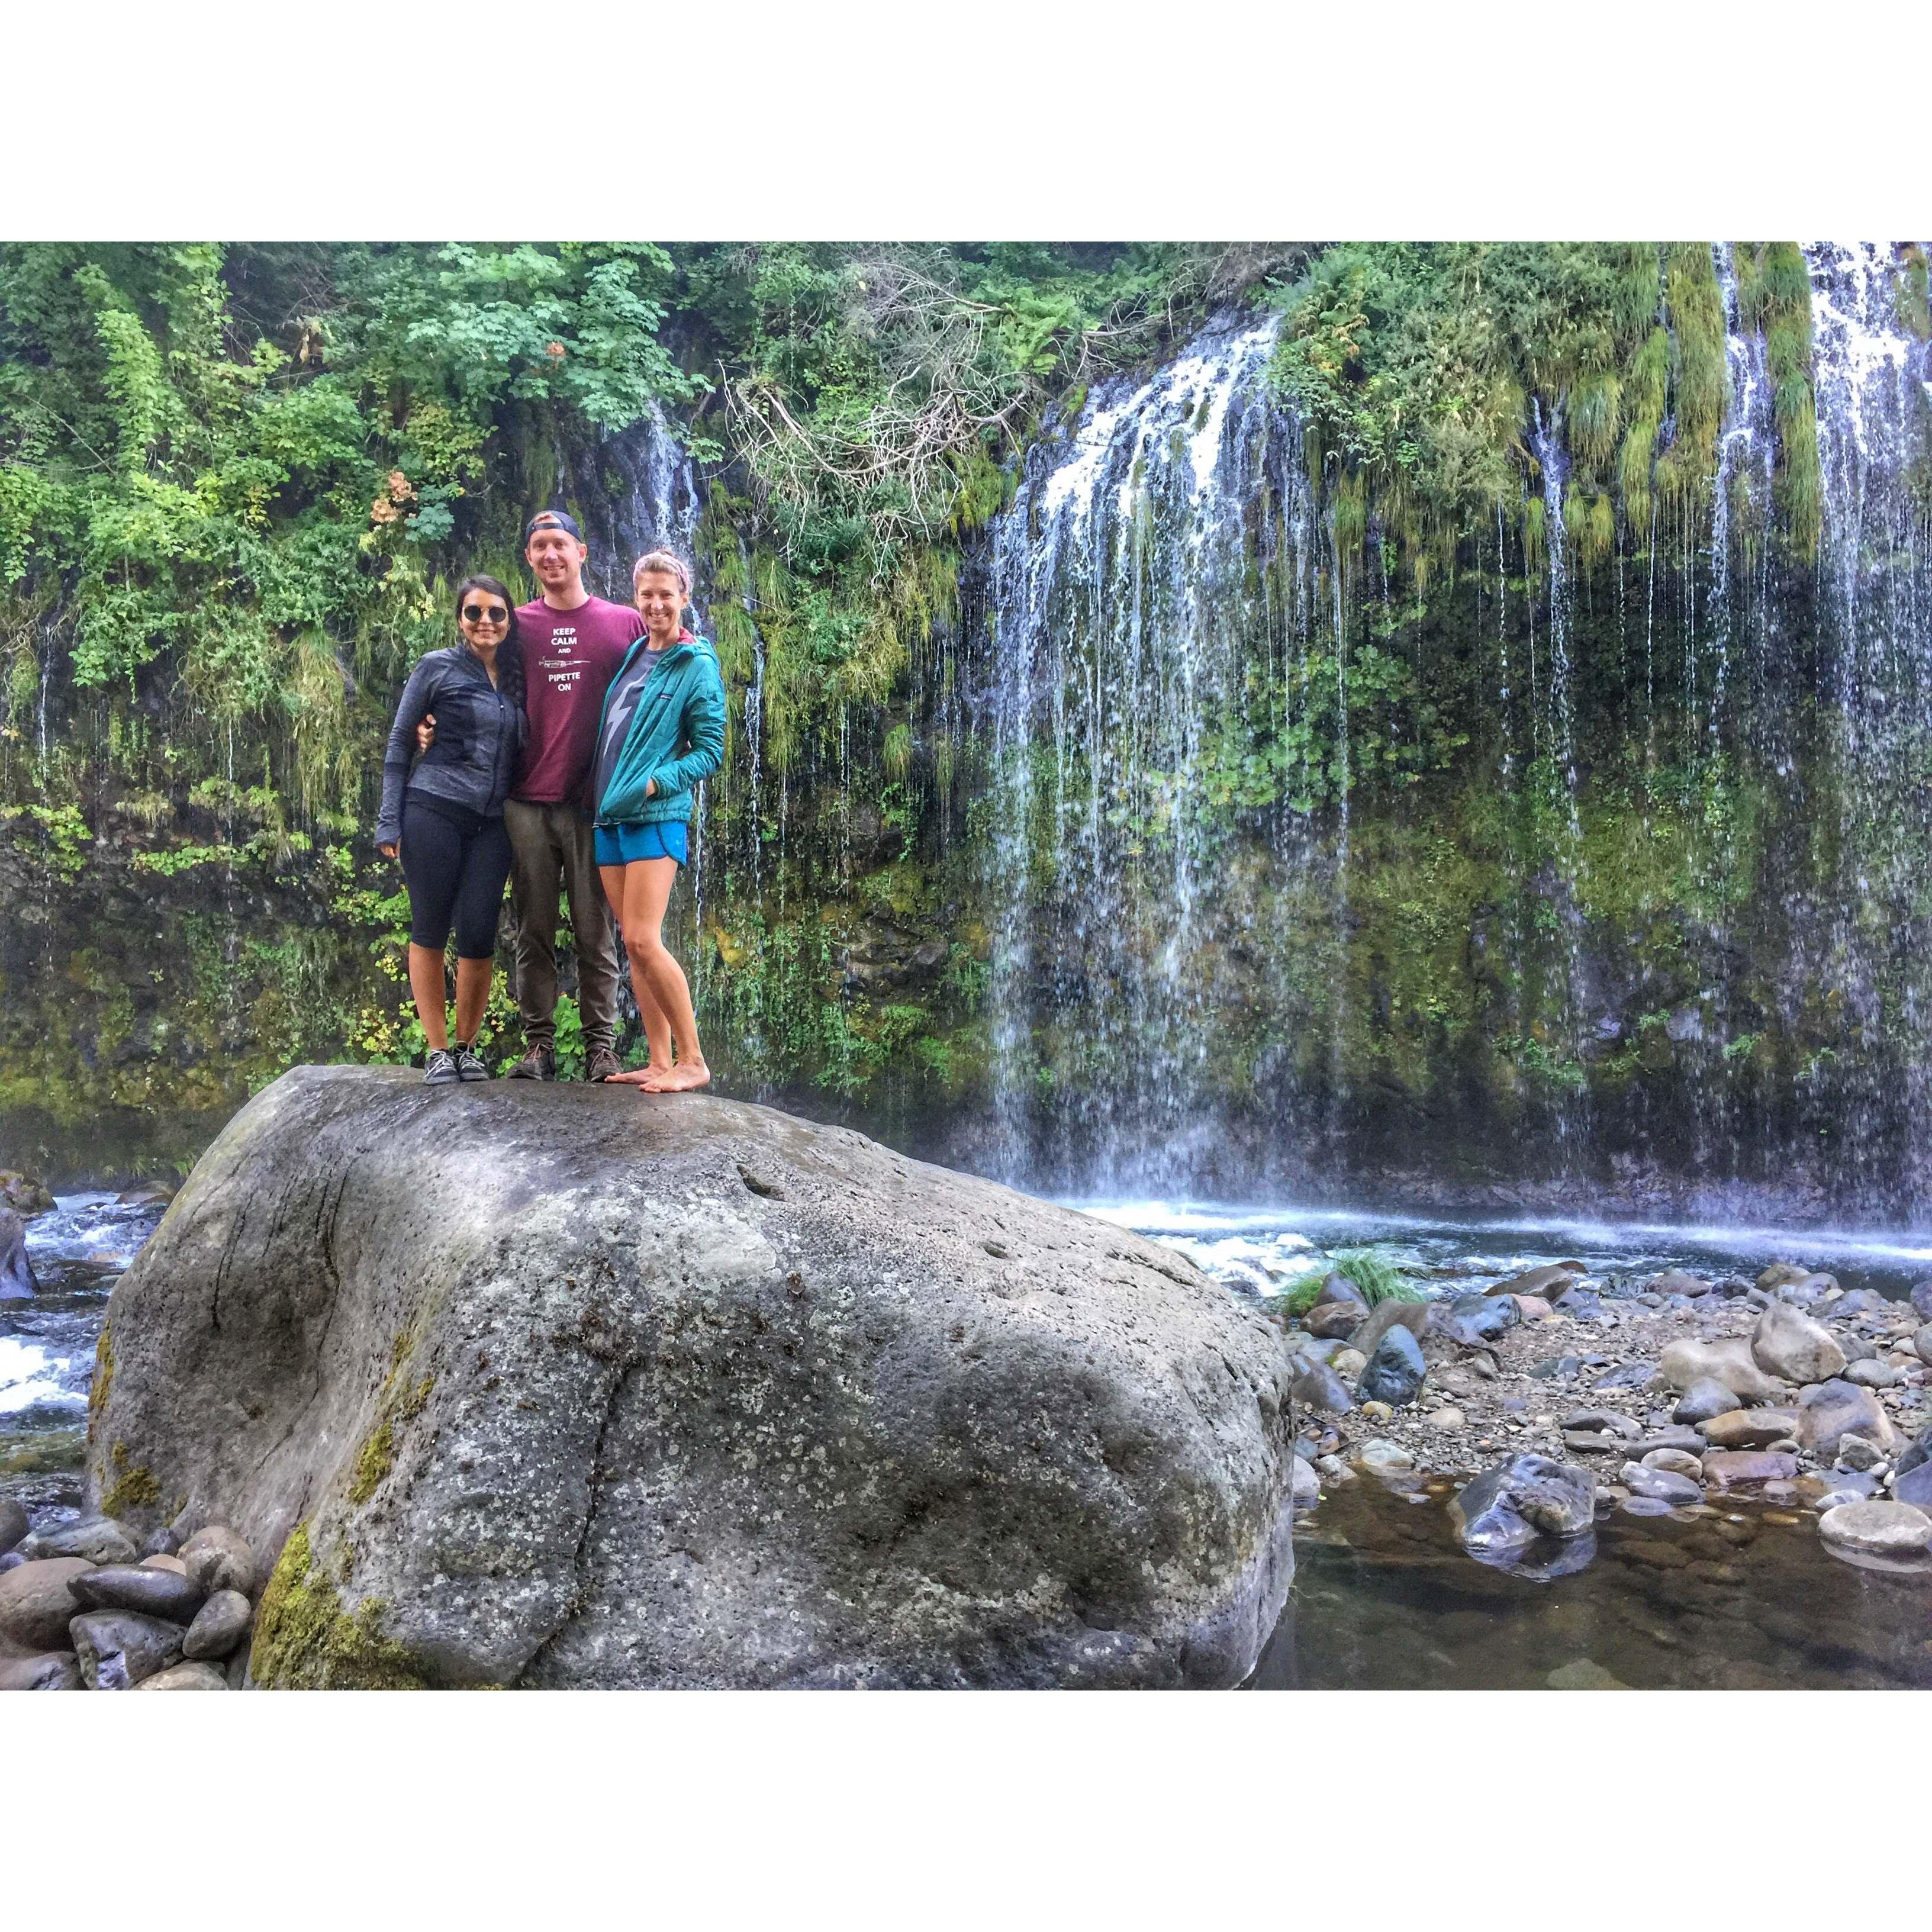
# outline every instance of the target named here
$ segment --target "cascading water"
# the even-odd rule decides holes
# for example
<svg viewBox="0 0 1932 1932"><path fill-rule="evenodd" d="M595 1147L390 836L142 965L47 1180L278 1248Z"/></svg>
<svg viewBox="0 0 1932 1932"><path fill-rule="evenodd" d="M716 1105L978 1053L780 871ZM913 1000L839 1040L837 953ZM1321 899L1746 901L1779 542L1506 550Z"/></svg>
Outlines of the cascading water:
<svg viewBox="0 0 1932 1932"><path fill-rule="evenodd" d="M1305 492L1295 424L1270 403L1264 379L1278 323L1245 316L1219 320L1149 380L1117 379L1096 389L1069 435L1037 446L994 534L991 590L994 620L984 694L993 758L989 895L994 911L992 994L996 1102L1008 1171L1027 1174L1082 1160L1118 1178L1145 1156L1175 1160L1177 1139L1211 1134L1216 1109L1208 1077L1210 1034L1226 1026L1262 933L1228 927L1221 871L1229 855L1216 828L1240 773L1238 751L1250 678L1274 628L1306 622L1261 588L1256 527ZM1040 1145L1042 1111L1057 1117L1060 1144ZM1312 523L1288 516L1289 539Z"/></svg>
<svg viewBox="0 0 1932 1932"><path fill-rule="evenodd" d="M601 593L627 604L630 602L630 572L638 557L650 549L666 547L692 564L700 500L690 456L658 404L653 401L638 422L600 443L575 449L559 464L558 489L581 504L586 520L586 533L592 553L586 574Z"/></svg>

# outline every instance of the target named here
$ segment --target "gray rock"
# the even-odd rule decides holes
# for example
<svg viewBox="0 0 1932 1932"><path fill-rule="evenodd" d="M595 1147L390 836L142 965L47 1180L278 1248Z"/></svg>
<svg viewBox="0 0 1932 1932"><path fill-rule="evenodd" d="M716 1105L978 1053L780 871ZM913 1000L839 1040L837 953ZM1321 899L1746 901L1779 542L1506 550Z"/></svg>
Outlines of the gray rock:
<svg viewBox="0 0 1932 1932"><path fill-rule="evenodd" d="M1640 1460L1649 1451L1666 1449L1682 1450L1700 1458L1707 1444L1696 1429L1679 1426L1652 1429L1638 1443L1636 1452Z"/></svg>
<svg viewBox="0 0 1932 1932"><path fill-rule="evenodd" d="M1723 1492L1756 1490L1772 1482L1791 1482L1799 1472L1796 1457L1790 1453L1763 1450L1712 1450L1702 1459L1705 1483Z"/></svg>
<svg viewBox="0 0 1932 1932"><path fill-rule="evenodd" d="M704 1094L653 1096L570 1082L428 1089L406 1069L298 1068L253 1099L220 1136L112 1295L115 1377L100 1410L87 1477L98 1486L116 1442L159 1486L244 1535L268 1570L250 1649L254 1680L269 1687L370 1684L628 1687L1233 1685L1246 1676L1282 1612L1292 1569L1289 1358L1278 1333L1171 1250L1071 1210L906 1158L854 1133ZM784 1199L748 1190L739 1163L778 1180ZM989 1238L1026 1257L1024 1268L988 1256Z"/></svg>
<svg viewBox="0 0 1932 1932"><path fill-rule="evenodd" d="M246 1540L226 1526L212 1525L199 1530L181 1546L179 1554L188 1574L206 1594L230 1590L252 1598L257 1587L257 1568L254 1552Z"/></svg>
<svg viewBox="0 0 1932 1932"><path fill-rule="evenodd" d="M1932 1280L1925 1280L1914 1285L1910 1292L1910 1304L1924 1321L1932 1323Z"/></svg>
<svg viewBox="0 0 1932 1932"><path fill-rule="evenodd" d="M1294 1506L1298 1509L1312 1508L1318 1502L1320 1497L1320 1478L1311 1463L1297 1457L1294 1463L1292 1486Z"/></svg>
<svg viewBox="0 0 1932 1932"><path fill-rule="evenodd" d="M1823 1382L1839 1375L1845 1366L1844 1353L1826 1328L1783 1302L1776 1302L1760 1313L1751 1333L1751 1352L1756 1364L1768 1374L1801 1384Z"/></svg>
<svg viewBox="0 0 1932 1932"><path fill-rule="evenodd" d="M1932 1461L1894 1474L1894 1492L1895 1499L1932 1512Z"/></svg>
<svg viewBox="0 0 1932 1932"><path fill-rule="evenodd" d="M1592 1320L1600 1319L1605 1312L1600 1298L1591 1289L1579 1286L1568 1288L1556 1298L1552 1305L1558 1311L1575 1319Z"/></svg>
<svg viewBox="0 0 1932 1932"><path fill-rule="evenodd" d="M1582 1364L1580 1357L1574 1354L1565 1354L1556 1358L1546 1358L1530 1365L1526 1372L1534 1379L1572 1380L1582 1371Z"/></svg>
<svg viewBox="0 0 1932 1932"><path fill-rule="evenodd" d="M1662 1502L1670 1507L1682 1507L1702 1501L1703 1491L1700 1483L1684 1474L1669 1469L1628 1461L1622 1467L1619 1479L1635 1496Z"/></svg>
<svg viewBox="0 0 1932 1932"><path fill-rule="evenodd" d="M1519 1550L1541 1537L1574 1538L1593 1528L1595 1516L1595 1485L1586 1471L1539 1455L1517 1455L1474 1478L1453 1500L1450 1509L1459 1539L1466 1550Z"/></svg>
<svg viewBox="0 0 1932 1932"><path fill-rule="evenodd" d="M134 1564L140 1554L136 1541L122 1524L110 1518L97 1518L64 1525L30 1535L20 1546L29 1559L82 1557L92 1564Z"/></svg>
<svg viewBox="0 0 1932 1932"><path fill-rule="evenodd" d="M1640 1438L1644 1432L1635 1420L1620 1412L1593 1408L1574 1410L1561 1418L1559 1427L1566 1431L1586 1431L1608 1434L1633 1443Z"/></svg>
<svg viewBox="0 0 1932 1932"><path fill-rule="evenodd" d="M1828 1274L1816 1274L1784 1284L1775 1291L1777 1300L1802 1307L1816 1306L1823 1302L1838 1288L1835 1278Z"/></svg>
<svg viewBox="0 0 1932 1932"><path fill-rule="evenodd" d="M1824 1460L1836 1457L1843 1438L1846 1433L1864 1436L1889 1456L1897 1448L1897 1432L1872 1392L1843 1380L1832 1380L1807 1388L1800 1396L1798 1439L1804 1448Z"/></svg>
<svg viewBox="0 0 1932 1932"><path fill-rule="evenodd" d="M78 1661L71 1652L50 1652L18 1659L0 1659L0 1692L70 1690L82 1688Z"/></svg>
<svg viewBox="0 0 1932 1932"><path fill-rule="evenodd" d="M1672 1269L1652 1276L1646 1285L1648 1292L1666 1297L1681 1296L1694 1299L1711 1294L1713 1287L1710 1280Z"/></svg>
<svg viewBox="0 0 1932 1932"><path fill-rule="evenodd" d="M1453 1339L1465 1346L1486 1346L1494 1342L1520 1322L1520 1311L1515 1297L1470 1294L1456 1298L1449 1307L1444 1327Z"/></svg>
<svg viewBox="0 0 1932 1932"><path fill-rule="evenodd" d="M1337 1414L1348 1412L1355 1407L1354 1401L1339 1373L1326 1364L1314 1364L1300 1370L1290 1385L1290 1396L1298 1408L1311 1409L1320 1413Z"/></svg>
<svg viewBox="0 0 1932 1932"><path fill-rule="evenodd" d="M1801 1266L1786 1262L1777 1262L1768 1265L1757 1276L1755 1285L1757 1289L1767 1294L1773 1294L1787 1284L1810 1279L1812 1271Z"/></svg>
<svg viewBox="0 0 1932 1932"><path fill-rule="evenodd" d="M1928 1424L1899 1454L1896 1466L1901 1474L1932 1460L1932 1424Z"/></svg>
<svg viewBox="0 0 1932 1932"><path fill-rule="evenodd" d="M85 1688L92 1690L125 1690L181 1660L183 1631L178 1625L138 1613L123 1611L94 1611L74 1616L69 1628Z"/></svg>
<svg viewBox="0 0 1932 1932"><path fill-rule="evenodd" d="M26 1560L17 1548L0 1554L0 1574L23 1564Z"/></svg>
<svg viewBox="0 0 1932 1932"><path fill-rule="evenodd" d="M1597 1378L1592 1385L1593 1392L1601 1393L1623 1389L1642 1390L1658 1378L1656 1364L1644 1360L1634 1360L1612 1369Z"/></svg>
<svg viewBox="0 0 1932 1932"><path fill-rule="evenodd" d="M21 1216L10 1206L0 1204L0 1301L34 1299L38 1286L26 1241L25 1226Z"/></svg>
<svg viewBox="0 0 1932 1932"><path fill-rule="evenodd" d="M1358 1380L1356 1395L1361 1401L1378 1400L1395 1408L1414 1402L1426 1373L1426 1364L1414 1334L1406 1326L1391 1326L1380 1338Z"/></svg>
<svg viewBox="0 0 1932 1932"><path fill-rule="evenodd" d="M1872 1500L1839 1505L1825 1512L1820 1520L1820 1532L1828 1544L1868 1555L1892 1558L1917 1556L1932 1544L1932 1516L1908 1503Z"/></svg>
<svg viewBox="0 0 1932 1932"><path fill-rule="evenodd" d="M76 1604L82 1609L130 1610L186 1624L193 1618L206 1599L207 1592L190 1578L164 1568L114 1565L96 1568L74 1578L68 1586Z"/></svg>
<svg viewBox="0 0 1932 1932"><path fill-rule="evenodd" d="M1384 1438L1374 1438L1365 1443L1358 1453L1358 1459L1364 1467L1377 1475L1406 1475L1414 1471L1414 1457L1406 1448Z"/></svg>
<svg viewBox="0 0 1932 1932"><path fill-rule="evenodd" d="M1339 1270L1331 1270L1323 1277L1318 1304L1354 1304L1366 1312L1368 1306L1367 1299L1357 1284L1349 1277Z"/></svg>
<svg viewBox="0 0 1932 1932"><path fill-rule="evenodd" d="M1917 1330L1912 1339L1912 1346L1922 1362L1932 1366L1932 1323L1928 1323Z"/></svg>
<svg viewBox="0 0 1932 1932"><path fill-rule="evenodd" d="M28 1520L22 1505L12 1497L0 1497L0 1555L9 1552L23 1540L28 1532Z"/></svg>
<svg viewBox="0 0 1932 1932"><path fill-rule="evenodd" d="M225 1691L230 1687L224 1672L206 1663L192 1661L179 1664L145 1678L134 1687L140 1691Z"/></svg>
<svg viewBox="0 0 1932 1932"><path fill-rule="evenodd" d="M1665 1471L1700 1481L1702 1475L1701 1456L1689 1450L1674 1446L1648 1449L1640 1459L1642 1468Z"/></svg>
<svg viewBox="0 0 1932 1932"><path fill-rule="evenodd" d="M1418 1341L1429 1324L1432 1304L1389 1300L1379 1304L1351 1339L1351 1346L1370 1359L1383 1336L1397 1326L1406 1329Z"/></svg>
<svg viewBox="0 0 1932 1932"><path fill-rule="evenodd" d="M183 1539L170 1526L164 1525L151 1532L141 1544L140 1553L142 1560L158 1555L173 1556L178 1554Z"/></svg>
<svg viewBox="0 0 1932 1932"><path fill-rule="evenodd" d="M94 1567L85 1558L58 1557L26 1562L0 1576L0 1640L24 1652L41 1652L65 1648L68 1624L77 1610L68 1587L72 1579Z"/></svg>
<svg viewBox="0 0 1932 1932"><path fill-rule="evenodd" d="M1744 1337L1727 1337L1707 1342L1688 1339L1672 1342L1661 1352L1659 1369L1670 1386L1686 1391L1696 1382L1708 1378L1717 1380L1748 1403L1772 1400L1784 1392L1783 1384L1758 1366L1748 1342Z"/></svg>
<svg viewBox="0 0 1932 1932"><path fill-rule="evenodd" d="M1845 1435L1839 1441L1835 1468L1861 1472L1879 1467L1886 1460L1885 1453L1876 1444L1859 1435Z"/></svg>
<svg viewBox="0 0 1932 1932"><path fill-rule="evenodd" d="M1858 1289L1848 1292L1832 1302L1829 1312L1836 1318L1849 1318L1868 1314L1888 1314L1895 1306L1882 1294L1872 1289Z"/></svg>
<svg viewBox="0 0 1932 1932"><path fill-rule="evenodd" d="M1560 1289L1587 1272L1581 1262L1566 1262L1538 1267L1500 1282L1484 1292L1490 1295L1517 1294L1547 1298L1552 1289Z"/></svg>
<svg viewBox="0 0 1932 1932"><path fill-rule="evenodd" d="M1672 1412L1672 1420L1681 1425L1696 1425L1708 1421L1715 1417L1743 1408L1743 1402L1731 1389L1714 1377L1706 1376L1693 1382L1684 1392Z"/></svg>
<svg viewBox="0 0 1932 1932"><path fill-rule="evenodd" d="M1853 1362L1844 1372L1844 1379L1852 1384L1870 1389L1882 1390L1898 1386L1906 1380L1906 1371L1895 1364L1874 1359Z"/></svg>
<svg viewBox="0 0 1932 1932"><path fill-rule="evenodd" d="M1858 1334L1846 1330L1838 1336L1839 1345L1848 1364L1862 1360L1876 1360L1878 1356L1878 1351L1870 1341Z"/></svg>

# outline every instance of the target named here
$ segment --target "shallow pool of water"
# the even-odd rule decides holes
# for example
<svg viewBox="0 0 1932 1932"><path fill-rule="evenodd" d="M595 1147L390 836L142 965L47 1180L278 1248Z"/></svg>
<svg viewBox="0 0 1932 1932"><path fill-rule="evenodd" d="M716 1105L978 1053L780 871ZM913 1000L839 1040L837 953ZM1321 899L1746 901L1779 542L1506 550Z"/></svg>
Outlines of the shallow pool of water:
<svg viewBox="0 0 1932 1932"><path fill-rule="evenodd" d="M1292 1600L1250 1682L1254 1689L1932 1688L1932 1568L1897 1574L1853 1565L1827 1551L1812 1516L1745 1504L1706 1514L1636 1517L1616 1511L1598 1522L1594 1558L1575 1573L1538 1582L1475 1562L1456 1543L1444 1484L1412 1498L1366 1475L1334 1486L1298 1527Z"/></svg>

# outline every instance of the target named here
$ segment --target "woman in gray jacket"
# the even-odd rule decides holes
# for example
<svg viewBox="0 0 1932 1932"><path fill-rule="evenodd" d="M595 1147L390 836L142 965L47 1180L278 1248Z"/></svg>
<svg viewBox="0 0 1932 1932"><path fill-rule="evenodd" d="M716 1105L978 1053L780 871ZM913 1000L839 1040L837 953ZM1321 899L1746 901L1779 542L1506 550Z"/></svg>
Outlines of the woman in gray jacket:
<svg viewBox="0 0 1932 1932"><path fill-rule="evenodd" d="M523 668L510 592L494 577L471 575L456 592L460 644L427 653L415 666L402 697L386 751L376 841L385 856L400 858L411 902L409 973L412 995L428 1046L424 1079L430 1084L490 1077L473 1045L488 1001L499 913L512 860L502 812L526 735ZM454 1051L447 1034L444 956L452 923L458 940ZM432 711L436 718L434 740L411 768L418 723Z"/></svg>

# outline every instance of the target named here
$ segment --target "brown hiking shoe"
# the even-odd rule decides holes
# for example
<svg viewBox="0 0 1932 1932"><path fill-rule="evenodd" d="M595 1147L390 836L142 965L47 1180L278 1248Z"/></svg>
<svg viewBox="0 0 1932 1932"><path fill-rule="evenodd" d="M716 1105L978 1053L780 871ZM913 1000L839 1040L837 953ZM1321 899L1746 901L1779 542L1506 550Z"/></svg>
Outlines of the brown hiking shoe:
<svg viewBox="0 0 1932 1932"><path fill-rule="evenodd" d="M594 1083L606 1081L623 1071L622 1064L613 1049L608 1047L598 1047L592 1051L588 1058L585 1076L586 1082Z"/></svg>
<svg viewBox="0 0 1932 1932"><path fill-rule="evenodd" d="M556 1078L556 1060L554 1051L549 1046L532 1046L524 1057L507 1071L505 1078L550 1081Z"/></svg>

